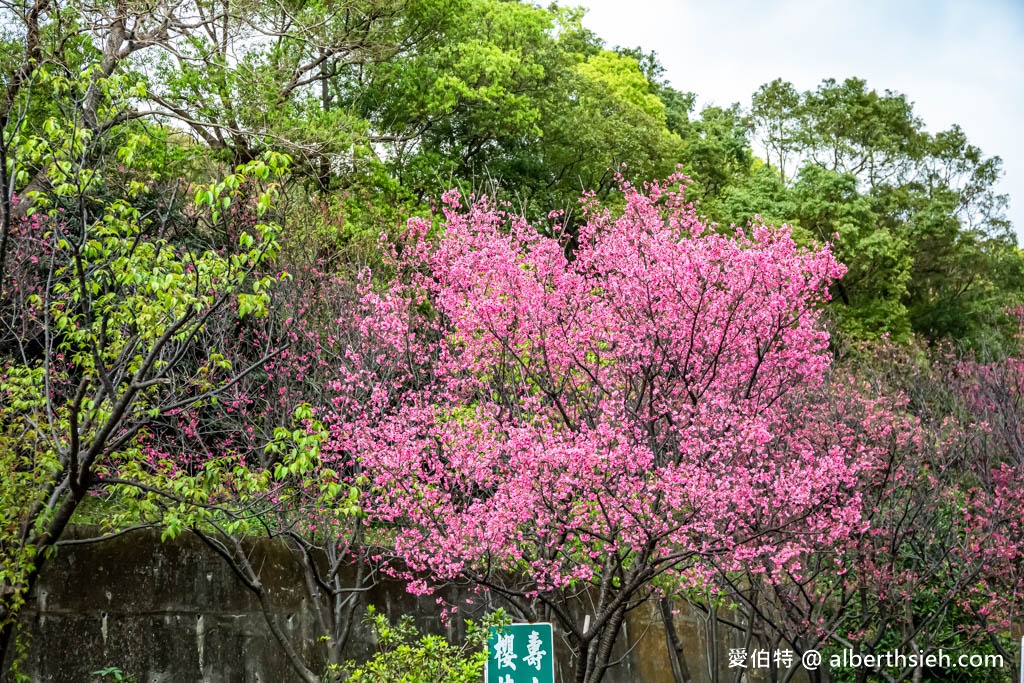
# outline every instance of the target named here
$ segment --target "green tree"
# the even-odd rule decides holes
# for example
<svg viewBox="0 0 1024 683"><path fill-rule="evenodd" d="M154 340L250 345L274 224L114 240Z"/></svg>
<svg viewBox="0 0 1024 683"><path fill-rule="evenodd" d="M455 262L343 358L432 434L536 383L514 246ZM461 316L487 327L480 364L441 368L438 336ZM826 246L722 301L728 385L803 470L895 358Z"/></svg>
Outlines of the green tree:
<svg viewBox="0 0 1024 683"><path fill-rule="evenodd" d="M834 285L835 298L841 305L838 311L842 331L856 339L875 338L885 333L896 339L907 339L911 328L905 303L914 259L911 247L897 229L889 230L884 227L870 199L858 193L856 177L848 173L841 173L809 163L802 168L791 191L795 206L795 222L818 241L833 243L837 258L847 266L847 274Z"/></svg>
<svg viewBox="0 0 1024 683"><path fill-rule="evenodd" d="M754 157L748 141L749 125L737 104L727 108L707 107L702 111L700 118L691 123L684 138L683 169L695 182L689 196L711 205L727 188L740 182L748 176L754 163Z"/></svg>
<svg viewBox="0 0 1024 683"><path fill-rule="evenodd" d="M0 358L3 394L0 468L4 481L14 483L16 493L4 494L0 523L5 532L0 549L0 662L12 644L19 612L40 571L86 496L122 469L147 460L145 442L158 418L216 401L219 392L267 360L259 357L246 367L232 367L217 350L218 340L211 332L224 319L263 315L276 277L261 271L278 253L277 226L261 220L237 234L237 245L216 251L191 249L168 240L170 212L141 211L142 198L155 188L129 171L148 141L143 128L131 132L101 123L97 132L75 116L47 118L37 130L24 125L9 150L10 168L38 168L46 181L33 193L31 215L17 222L7 244L8 255L24 268L4 278L5 352ZM197 208L219 221L246 181L267 182L253 210L265 215L273 202L275 180L285 172L287 159L278 155L254 161L197 193ZM69 96L72 110L79 112L97 82L108 95L120 93L118 79L70 78L58 70L42 69L36 76L54 92ZM125 103L111 98L96 107L97 121L117 121Z"/></svg>
<svg viewBox="0 0 1024 683"><path fill-rule="evenodd" d="M624 172L630 179L663 176L681 159L681 139L668 128L668 113L657 89L634 56L602 49L601 42L581 26L581 12L556 8L544 10L519 3L468 0L457 24L450 24L443 49L424 43L409 55L369 69L372 96L362 99L365 114L381 132L388 131L399 140L383 155L394 177L428 197L454 184L507 197L530 213L532 207L574 209L582 187L593 188L600 196L614 192L616 172Z"/></svg>
<svg viewBox="0 0 1024 683"><path fill-rule="evenodd" d="M766 153L766 161L770 167L773 161L784 183L796 143L796 136L799 129L797 124L801 99L793 84L777 79L762 86L752 96L751 111L752 122Z"/></svg>
<svg viewBox="0 0 1024 683"><path fill-rule="evenodd" d="M935 134L928 133L904 94L872 91L862 79L850 78L841 83L827 78L816 90L798 93L792 85L779 79L763 86L753 95L751 113L753 124L785 190L770 192L771 182L735 175L719 204L711 203L710 210L731 219L749 212L750 197L765 198L768 213L791 211L786 218L821 241L835 239L837 253L850 270L837 289L837 305L843 331L857 339L885 334L904 339L912 332L933 339L952 339L969 346L1006 345L1015 329L1005 310L1019 302L1023 286L1021 254L1005 214L1006 199L994 190L1002 169L999 157L985 157L958 126Z"/></svg>

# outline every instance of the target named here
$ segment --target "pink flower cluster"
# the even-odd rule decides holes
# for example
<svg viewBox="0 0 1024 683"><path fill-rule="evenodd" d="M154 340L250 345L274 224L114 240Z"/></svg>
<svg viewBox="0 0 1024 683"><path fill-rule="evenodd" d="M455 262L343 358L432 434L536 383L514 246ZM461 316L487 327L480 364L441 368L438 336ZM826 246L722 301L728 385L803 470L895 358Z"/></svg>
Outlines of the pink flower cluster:
<svg viewBox="0 0 1024 683"><path fill-rule="evenodd" d="M548 236L483 199L463 210L458 193L446 195L443 234L431 242L426 221L410 222L410 239L394 262L395 281L383 292L364 284L358 348L349 349L350 370L338 390L333 449L353 453L373 485L364 506L373 520L393 530L393 551L411 571L440 582L469 576L488 584L502 570L528 577L524 595L539 595L600 576L612 564L644 584L661 574L699 578L710 564L732 566L760 557L790 568L811 544L835 542L861 526L855 491L858 453L821 438L823 415L804 397L820 384L829 365L828 338L816 311L843 270L827 249L801 249L786 228L755 227L726 236L704 226L684 198L679 177L665 183L625 188L625 208L614 214L589 197L574 251L564 235ZM348 398L355 393L367 397L358 411Z"/></svg>

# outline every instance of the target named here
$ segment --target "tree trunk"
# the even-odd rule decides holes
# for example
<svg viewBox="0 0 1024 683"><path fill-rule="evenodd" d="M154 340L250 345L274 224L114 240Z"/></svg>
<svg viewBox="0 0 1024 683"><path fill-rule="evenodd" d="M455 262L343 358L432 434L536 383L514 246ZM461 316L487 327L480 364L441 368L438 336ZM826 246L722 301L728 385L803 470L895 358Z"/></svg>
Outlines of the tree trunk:
<svg viewBox="0 0 1024 683"><path fill-rule="evenodd" d="M26 575L24 591L26 598L34 591L41 571L45 564L49 555L49 551L61 537L83 496L69 490L64 500L58 508L54 517L43 534L36 538L25 539L26 543L30 542L34 548L33 567ZM20 611L4 605L3 612L6 622L0 630L0 681L14 680L6 666L14 667L16 655L14 645L16 641L18 620Z"/></svg>
<svg viewBox="0 0 1024 683"><path fill-rule="evenodd" d="M662 597L659 602L663 624L665 631L667 652L672 670L675 683L688 683L692 680L685 659L684 651L676 630L672 612L673 604L668 598Z"/></svg>

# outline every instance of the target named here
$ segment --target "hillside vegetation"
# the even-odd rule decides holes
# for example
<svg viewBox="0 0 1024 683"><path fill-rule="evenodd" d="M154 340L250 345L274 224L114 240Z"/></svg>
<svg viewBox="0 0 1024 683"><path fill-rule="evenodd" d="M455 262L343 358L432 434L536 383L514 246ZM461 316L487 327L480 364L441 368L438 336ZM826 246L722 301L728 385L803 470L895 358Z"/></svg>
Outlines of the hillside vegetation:
<svg viewBox="0 0 1024 683"><path fill-rule="evenodd" d="M98 3L4 0L0 52L0 677L17 679L19 617L41 570L71 524L100 522L109 534L144 525L202 537L265 605L268 623L300 681L344 680L352 671L343 649L363 590L386 572L425 594L454 582L485 592L516 620L553 621L574 655L576 681L598 683L611 666L627 612L655 600L671 633L671 612L681 600L736 629L750 649L886 652L892 649L1000 654L1005 668L940 671L912 665L824 666L811 680L1011 680L1024 609L1024 308L1024 260L996 187L1001 160L982 153L959 127L931 133L902 93L876 91L862 79L827 80L807 93L777 79L731 107L695 108L696 95L673 88L653 52L610 46L583 27L581 10L502 0L118 0ZM285 538L304 570L321 632L313 648L300 646L279 623L243 539L254 534ZM475 677L483 661L458 645L436 644L463 677ZM770 680L789 680L800 668L772 666ZM586 627L571 618L581 603L594 618ZM679 682L690 665L668 649ZM453 619L475 609L451 604Z"/></svg>

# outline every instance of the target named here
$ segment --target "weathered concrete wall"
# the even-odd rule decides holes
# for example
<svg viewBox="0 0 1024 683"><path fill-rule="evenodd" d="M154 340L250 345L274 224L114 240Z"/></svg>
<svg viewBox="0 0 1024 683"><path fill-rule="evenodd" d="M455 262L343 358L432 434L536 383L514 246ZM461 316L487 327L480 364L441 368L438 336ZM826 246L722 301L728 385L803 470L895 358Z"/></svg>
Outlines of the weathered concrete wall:
<svg viewBox="0 0 1024 683"><path fill-rule="evenodd" d="M267 626L258 603L223 560L187 533L173 542L161 543L157 532L141 531L97 543L62 547L44 571L23 620L23 630L31 636L23 670L33 682L73 683L100 680L91 673L113 665L140 683L277 683L298 680ZM316 637L300 570L284 545L260 541L253 548L253 565L259 568L263 583L271 589L277 615L311 662ZM622 664L606 679L608 683L673 683L661 617L653 606L632 612L623 633ZM441 623L435 599L411 596L398 582L383 582L364 597L394 620L404 613L413 615L421 629L453 638L461 635ZM710 681L708 631L695 614L681 613L676 622L695 683ZM354 631L346 656L362 660L374 650L370 634L361 628ZM719 668L725 674L730 634L721 633L717 640ZM572 668L565 648L561 648L560 678L568 683ZM731 672L721 680L732 680Z"/></svg>

